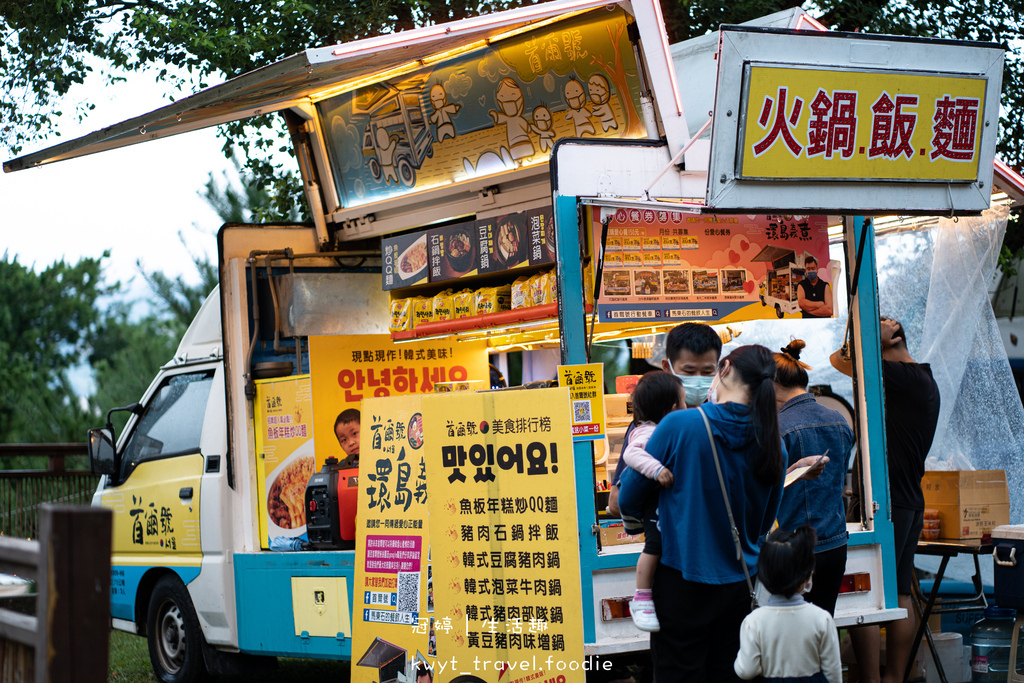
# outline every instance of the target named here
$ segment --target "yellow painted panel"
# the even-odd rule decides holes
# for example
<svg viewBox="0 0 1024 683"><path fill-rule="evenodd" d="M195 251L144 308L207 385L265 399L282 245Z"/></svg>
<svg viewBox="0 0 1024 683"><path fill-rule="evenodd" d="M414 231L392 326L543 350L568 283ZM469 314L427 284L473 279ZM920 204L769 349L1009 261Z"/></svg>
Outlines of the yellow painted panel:
<svg viewBox="0 0 1024 683"><path fill-rule="evenodd" d="M113 554L115 564L132 564L132 556L137 559L148 558L145 563L199 564L201 557L199 508L200 488L204 459L200 453L141 462L125 483L102 494L101 504L113 511ZM180 491L191 487L191 498L181 498Z"/></svg>
<svg viewBox="0 0 1024 683"><path fill-rule="evenodd" d="M305 631L309 636L328 637L335 637L340 633L350 638L351 634L350 607L347 594L347 579L343 577L292 577L293 612L295 624L295 636L301 636Z"/></svg>

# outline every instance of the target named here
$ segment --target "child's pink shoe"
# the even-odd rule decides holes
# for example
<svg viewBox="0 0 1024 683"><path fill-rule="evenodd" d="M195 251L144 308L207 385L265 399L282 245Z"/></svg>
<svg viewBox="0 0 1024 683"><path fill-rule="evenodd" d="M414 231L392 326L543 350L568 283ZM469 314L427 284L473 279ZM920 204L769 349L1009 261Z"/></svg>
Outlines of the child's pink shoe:
<svg viewBox="0 0 1024 683"><path fill-rule="evenodd" d="M654 603L652 599L646 599L634 598L630 603L630 608L632 619L636 627L640 630L648 632L656 632L660 631L660 624L656 615Z"/></svg>

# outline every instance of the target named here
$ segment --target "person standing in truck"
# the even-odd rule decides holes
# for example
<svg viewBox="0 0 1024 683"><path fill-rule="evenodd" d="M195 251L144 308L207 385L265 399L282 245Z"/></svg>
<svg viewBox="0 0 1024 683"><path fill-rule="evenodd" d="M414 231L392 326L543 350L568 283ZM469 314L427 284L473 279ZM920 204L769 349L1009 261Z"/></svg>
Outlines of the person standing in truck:
<svg viewBox="0 0 1024 683"><path fill-rule="evenodd" d="M721 337L710 326L702 323L683 323L674 328L667 334L665 342L665 358L661 361L662 369L676 377L685 390L685 402L687 407L699 406L708 399L708 393L717 370L722 347ZM617 518L620 514L617 501L620 490L621 477L625 467L625 461L620 457L612 478L609 497L608 512ZM622 449L626 449L632 435L633 427L632 423L626 433Z"/></svg>
<svg viewBox="0 0 1024 683"><path fill-rule="evenodd" d="M921 485L926 459L936 431L940 407L940 394L929 365L916 362L909 353L905 331L900 322L882 316L880 323L880 335L885 412L886 451L894 532L899 607L907 610L907 618L887 624L885 683L894 683L903 679L915 631L910 594L914 568L914 554L923 523L924 499ZM870 683L879 680L880 630L878 626L868 626L850 630L861 671L861 680ZM843 373L853 378L854 366L840 348L830 356L831 365Z"/></svg>

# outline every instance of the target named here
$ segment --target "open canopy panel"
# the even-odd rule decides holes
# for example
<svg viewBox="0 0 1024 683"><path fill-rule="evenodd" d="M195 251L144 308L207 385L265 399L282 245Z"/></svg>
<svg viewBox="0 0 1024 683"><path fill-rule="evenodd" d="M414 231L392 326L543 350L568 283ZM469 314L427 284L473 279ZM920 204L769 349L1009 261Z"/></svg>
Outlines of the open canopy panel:
<svg viewBox="0 0 1024 683"><path fill-rule="evenodd" d="M390 77L410 72L555 20L600 7L617 4L608 0L559 0L533 6L326 47L310 49L204 90L185 99L70 141L5 162L4 171L10 172L182 133L318 101Z"/></svg>

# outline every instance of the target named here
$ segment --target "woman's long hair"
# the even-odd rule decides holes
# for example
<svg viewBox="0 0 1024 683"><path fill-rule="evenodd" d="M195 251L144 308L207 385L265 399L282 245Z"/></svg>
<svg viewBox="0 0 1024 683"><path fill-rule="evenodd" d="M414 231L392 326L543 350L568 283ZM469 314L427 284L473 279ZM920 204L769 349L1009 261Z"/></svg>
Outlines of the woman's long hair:
<svg viewBox="0 0 1024 683"><path fill-rule="evenodd" d="M720 364L728 361L740 380L748 387L751 401L751 428L759 450L752 467L756 481L766 486L775 486L782 479L784 468L782 457L780 433L778 423L776 398L774 381L777 369L774 357L766 347L758 345L745 345L734 350Z"/></svg>

